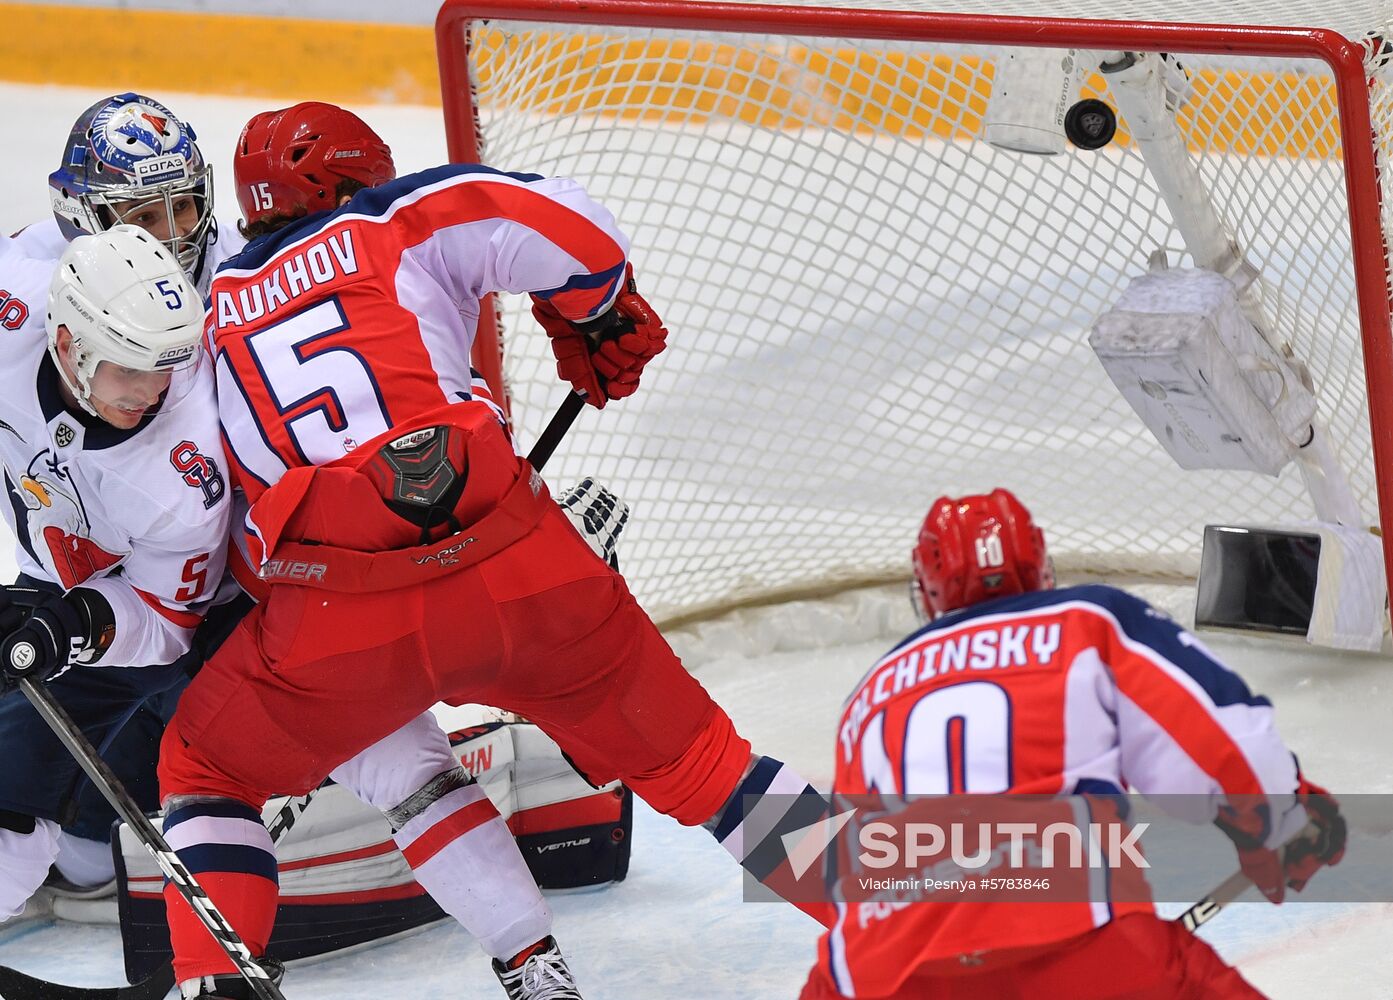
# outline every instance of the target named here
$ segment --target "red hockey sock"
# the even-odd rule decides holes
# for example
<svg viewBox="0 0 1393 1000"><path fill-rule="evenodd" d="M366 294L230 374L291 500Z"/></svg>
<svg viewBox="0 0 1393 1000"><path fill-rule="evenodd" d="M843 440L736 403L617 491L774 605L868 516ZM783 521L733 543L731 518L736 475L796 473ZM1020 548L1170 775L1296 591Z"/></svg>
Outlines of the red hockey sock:
<svg viewBox="0 0 1393 1000"><path fill-rule="evenodd" d="M171 812L165 819L165 836L174 850L255 957L264 954L275 918L278 894L278 870L273 844L257 810L231 799L196 803ZM174 965L177 982L235 970L232 962L172 883L163 889L175 958Z"/></svg>

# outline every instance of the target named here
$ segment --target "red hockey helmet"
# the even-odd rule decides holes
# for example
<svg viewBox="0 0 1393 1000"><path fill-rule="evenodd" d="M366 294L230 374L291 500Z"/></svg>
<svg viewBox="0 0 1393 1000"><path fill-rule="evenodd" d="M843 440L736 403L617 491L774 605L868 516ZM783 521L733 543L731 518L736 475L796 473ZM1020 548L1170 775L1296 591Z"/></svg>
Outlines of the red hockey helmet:
<svg viewBox="0 0 1393 1000"><path fill-rule="evenodd" d="M952 499L944 496L933 502L923 523L912 556L916 590L924 612L930 620L957 609L994 598L1052 588L1053 572L1041 530L1035 525L1028 510L1011 492L998 488L991 493Z"/></svg>
<svg viewBox="0 0 1393 1000"><path fill-rule="evenodd" d="M234 156L234 183L242 214L248 225L276 215L294 216L337 207L335 188L342 178L350 178L369 188L394 179L396 174L389 147L356 115L335 105L318 102L304 102L288 108L260 113L250 120L241 133Z"/></svg>

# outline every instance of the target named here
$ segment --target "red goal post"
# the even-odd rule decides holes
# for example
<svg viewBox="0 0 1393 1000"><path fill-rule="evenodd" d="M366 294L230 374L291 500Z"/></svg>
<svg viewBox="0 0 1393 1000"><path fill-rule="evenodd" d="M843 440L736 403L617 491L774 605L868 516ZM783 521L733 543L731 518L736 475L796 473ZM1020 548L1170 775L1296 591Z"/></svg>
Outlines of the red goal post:
<svg viewBox="0 0 1393 1000"><path fill-rule="evenodd" d="M1302 272L1304 250L1267 249L1289 269L1273 277L1266 259L1255 260L1280 314L1290 298L1300 300L1302 284L1328 282L1330 274L1349 272L1348 287L1358 307L1330 337L1350 339L1352 356L1313 363L1320 403L1351 414L1335 420L1335 434L1351 441L1344 458L1355 466L1355 489L1370 521L1382 529L1386 568L1393 572L1393 329L1390 325L1390 283L1378 158L1388 147L1387 123L1380 119L1377 131L1370 105L1378 105L1373 67L1376 44L1345 28L1298 26L1297 19L1317 16L1320 5L1274 1L1262 10L1280 10L1290 24L1186 23L1164 20L1187 7L1225 18L1232 14L1189 0L1168 4L1147 0L1111 5L1114 16L1120 7L1157 11L1153 19L1123 20L1036 16L1041 10L1079 10L1084 0L1005 0L980 6L1009 11L1001 14L941 13L889 7L819 8L730 3L656 2L649 0L558 0L530 3L487 0L445 0L436 27L448 147L452 160L485 162L502 169L576 175L630 229L631 214L650 235L672 231L674 240L721 242L721 227L736 228L743 220L723 208L702 221L696 217L707 196L700 191L675 214L693 228L658 221L667 189L663 176L631 175L604 136L624 128L623 152L650 156L652 151L629 134L635 129L681 133L683 123L700 121L709 132L716 119L731 118L701 140L742 163L747 150L761 150L774 166L776 184L782 133L804 143L788 149L805 150L819 141L806 138L815 127L834 133L854 103L850 133L880 129L867 148L897 143L896 152L875 162L894 166L900 148L916 140L937 146L938 163L964 164L953 152L954 143L978 144L979 138L932 125L914 135L915 98L898 79L912 60L946 47L961 64L947 70L948 88L970 108L983 84L960 73L963 52L994 52L1009 46L1067 49L1144 51L1253 60L1252 66L1268 65L1261 60L1317 62L1328 66L1330 102L1338 111L1338 131L1323 152L1265 147L1240 150L1241 140L1218 152L1204 151L1216 188L1232 180L1233 190L1216 191L1225 222L1241 229L1258 216L1300 215L1302 183L1284 178L1279 182L1226 164L1224 156L1285 164L1259 169L1301 175L1302 159L1339 161L1345 207L1330 231L1346 243L1331 254L1345 259L1339 266L1321 261ZM1047 526L1072 514L1068 497L1071 477L1082 476L1080 457L1093 458L1095 446L1131 415L1123 405L1098 417L1081 409L1058 458L1062 473L1041 473L1037 461L1018 461L1038 448L1028 416L1003 418L1005 429L995 426L995 412L982 412L979 428L971 415L951 418L951 433L942 434L946 451L920 454L901 443L865 463L832 503L820 506L802 501L833 473L804 481L789 473L741 484L739 469L751 460L738 428L721 442L695 431L689 441L668 422L653 436L647 436L637 412L628 420L610 410L587 418L580 445L590 466L574 472L592 472L606 480L620 479L618 492L636 506L635 526L654 513L662 526L635 530L640 552L629 564L639 594L661 619L675 619L770 595L790 595L905 574L900 553L907 553L915 519L935 493L982 489L1001 483L1016 489ZM1287 496L1267 510L1263 488L1246 482L1230 489L1228 474L1203 474L1197 498L1192 508L1174 501L1189 485L1158 450L1119 477L1125 484L1110 499L1106 480L1077 480L1081 503L1099 508L1084 519L1103 523L1063 527L1056 536L1065 538L1064 567L1105 572L1190 573L1203 519L1241 521L1250 509L1268 519L1300 517L1299 490L1285 488ZM736 333L732 347L713 346L718 339L731 337L732 330L696 321L703 305L699 295L664 290L692 277L692 261L700 259L705 269L727 273L721 254L681 257L682 267L666 272L648 266L656 239L634 247L639 284L672 328L670 355L658 360L655 375L626 407L641 406L646 391L660 395L690 375L664 371L678 352L722 351L722 358L740 358L748 349ZM837 87L846 85L848 76L865 75L852 96L825 97L833 85L781 72L757 87L760 62L781 57L768 51L766 37L798 38L806 51L823 47L833 55L818 58L820 73L842 45L856 49L845 68L829 72ZM824 413L784 431L784 439L765 443L755 462L816 464L831 454L821 442L846 436L836 423L845 417L834 397ZM978 360L949 379L963 394L995 381L1003 370L1024 384L1018 365L1066 366L1064 355L1045 350L1022 357L1008 339L982 338ZM518 387L522 381L541 381L546 365L533 359L528 373L512 373L503 362L519 348L492 335L494 319L484 316L475 361L513 401L515 420L523 425L546 418L544 405L521 412ZM941 433L933 418L938 396L924 389L912 404L893 397L876 411L894 428L906 427L924 441ZM1123 191L1117 224L1099 240L1113 239L1126 222L1129 202L1152 214L1165 211L1144 189L1124 141L1116 172L1090 176L1107 188L1122 178L1139 186ZM779 295L781 276L761 261L751 284L711 285L710 295L737 299L749 310L761 310L751 291ZM520 134L537 130L538 115L577 124L598 137L581 142L568 124L549 133L556 148L534 163L527 158L532 147ZM1299 353L1322 350L1299 343L1320 344L1314 328L1323 326L1328 309L1298 300L1293 312ZM801 99L796 92L752 113L749 102L784 86L809 86L809 104L831 104L794 123L791 108ZM1103 549L1126 529L1107 520L1117 506L1129 507L1128 515L1141 520L1139 546L1124 538L1128 559L1112 559ZM931 185L924 212L961 211L964 219L980 211L992 217L994 206L950 208L972 193ZM569 40L527 70L533 74L519 91L505 92L501 83L514 57L526 60L564 35ZM673 481L708 484L711 470L723 463L733 471L729 480L693 505L674 493ZM694 62L711 57L725 75L745 76L732 105L729 95L703 92L713 76L709 68L693 73ZM710 531L668 551L659 535L665 531L683 533L694 505L711 521ZM990 457L1002 464L980 477L962 464L961 453L976 447L990 451L1004 439L1010 443ZM953 352L963 352L977 319L954 319L953 333L943 338ZM726 448L729 452L692 472L683 467L683 447L696 452ZM719 420L722 406L741 405L738 391L723 402L714 399L707 414L688 409L688 424ZM891 472L896 462L940 465L901 485ZM862 512L858 490L871 508L892 489L906 493L883 511ZM794 495L786 511L770 498L782 475ZM977 186L1012 169L986 157ZM513 338L541 340L524 320L504 323ZM751 533L724 533L720 521L737 522L748 516L755 526ZM1002 328L1015 337L1033 314L1023 308ZM800 370L795 361L788 366L793 377L827 378L836 368ZM859 230L854 225L825 242L859 246ZM945 301L979 291L979 284L971 280L943 294ZM877 72L876 45L884 43L894 73ZM778 232L776 227L740 245L738 257L755 259L745 251ZM859 373L848 371L840 391L855 400ZM713 170L726 171L724 159L697 145ZM1033 180L1003 182L1020 201ZM1153 496L1160 520L1175 522L1152 532L1149 518ZM831 536L847 528L855 538L842 548L832 544ZM1051 294L1047 283L1021 294L1022 301ZM1057 477L1059 497L1046 487L1036 494L1036 481ZM641 108L622 106L640 89L650 103ZM851 336L838 349L854 360L859 340ZM644 63L660 50L672 60L667 68ZM489 131L495 127L518 134L501 145ZM1038 408L1060 398L1058 389L1030 402ZM1087 185L1068 188L1074 198L1099 194ZM827 558L809 558L808 548L836 548ZM887 210L885 226L904 221L903 212ZM697 596L682 593L711 569L710 582L696 584ZM1290 127L1295 135L1323 126L1298 122ZM611 62L611 56L639 60L625 70ZM802 516L811 530L801 534L788 526ZM1103 305L1118 292L1115 285L1096 294ZM643 207L627 201L628 193L646 192ZM665 137L683 157L683 135ZM1047 197L1031 221L1051 215ZM1081 555L1072 560L1067 554L1077 533ZM594 180L620 174L609 191ZM771 551L759 551L757 535L771 538ZM930 312L915 319L926 328L936 326ZM750 198L769 198L766 184L749 193ZM911 163L906 177L918 177L927 168ZM1095 419L1108 428L1079 429L1083 422ZM937 275L932 266L914 266L912 273ZM952 245L944 242L938 251L944 260L952 256ZM1123 454L1142 453L1144 445L1121 446ZM608 94L587 96L586 87L609 88ZM868 298L879 278L855 293ZM501 95L509 99L490 111L488 101ZM739 368L725 367L727 378L741 378ZM782 566L780 552L803 569ZM895 422L904 411L914 415L913 422ZM1148 441L1138 423L1133 441ZM1288 107L1273 119L1284 128ZM868 157L842 160L844 164L869 163ZM740 38L758 37L745 52ZM866 108L880 97L885 104L872 112ZM834 163L828 174L839 177L843 166ZM612 441L602 428L607 422L614 425ZM990 403L997 407L1001 392L992 390ZM857 546L873 551L861 562ZM507 125L509 117L527 120L516 127ZM725 503L725 511L710 515L710 508ZM870 245L865 256L885 256ZM1138 256L1133 271L1142 271L1145 262ZM529 88L543 97L518 96ZM810 313L804 310L795 317L807 323ZM1271 187L1272 204L1260 201ZM927 241L939 246L940 231ZM965 6L946 0L940 7ZM979 249L968 244L965 258ZM789 382L788 395L801 390ZM776 336L778 349L790 347ZM825 418L826 427L809 427ZM1270 120L1259 131L1274 129ZM868 204L880 194L867 194Z"/></svg>

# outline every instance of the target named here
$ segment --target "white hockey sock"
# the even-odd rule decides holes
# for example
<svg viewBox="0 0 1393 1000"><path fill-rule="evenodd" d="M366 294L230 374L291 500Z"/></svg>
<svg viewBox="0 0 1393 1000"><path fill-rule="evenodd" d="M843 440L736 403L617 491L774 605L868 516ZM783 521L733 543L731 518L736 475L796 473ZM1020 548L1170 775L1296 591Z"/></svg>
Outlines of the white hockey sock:
<svg viewBox="0 0 1393 1000"><path fill-rule="evenodd" d="M23 834L7 829L0 829L0 921L19 915L23 910L27 901L42 884L59 852L59 826L52 821L40 819L35 821L35 828L32 833Z"/></svg>
<svg viewBox="0 0 1393 1000"><path fill-rule="evenodd" d="M479 785L472 783L447 792L405 823L394 837L420 883L440 906L467 929L491 958L506 960L552 933L552 915L504 821Z"/></svg>
<svg viewBox="0 0 1393 1000"><path fill-rule="evenodd" d="M76 886L91 887L103 885L115 878L115 866L110 843L77 837L63 831L59 836L57 857L55 862L61 875Z"/></svg>
<svg viewBox="0 0 1393 1000"><path fill-rule="evenodd" d="M382 810L397 831L393 836L420 883L440 906L471 933L490 957L507 960L551 933L552 916L508 828L480 785L470 780L453 755L447 738L429 711L334 770L332 777L365 801Z"/></svg>

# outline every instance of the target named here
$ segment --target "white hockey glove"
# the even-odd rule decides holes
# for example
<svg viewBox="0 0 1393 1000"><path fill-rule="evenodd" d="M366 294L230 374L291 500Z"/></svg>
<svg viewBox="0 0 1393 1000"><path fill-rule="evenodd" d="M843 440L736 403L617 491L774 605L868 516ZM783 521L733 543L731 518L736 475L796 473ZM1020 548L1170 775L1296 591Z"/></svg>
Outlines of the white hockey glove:
<svg viewBox="0 0 1393 1000"><path fill-rule="evenodd" d="M560 497L557 502L572 520L582 536L590 546L611 568L618 570L617 541L629 516L629 507L611 491L590 477L586 477Z"/></svg>

